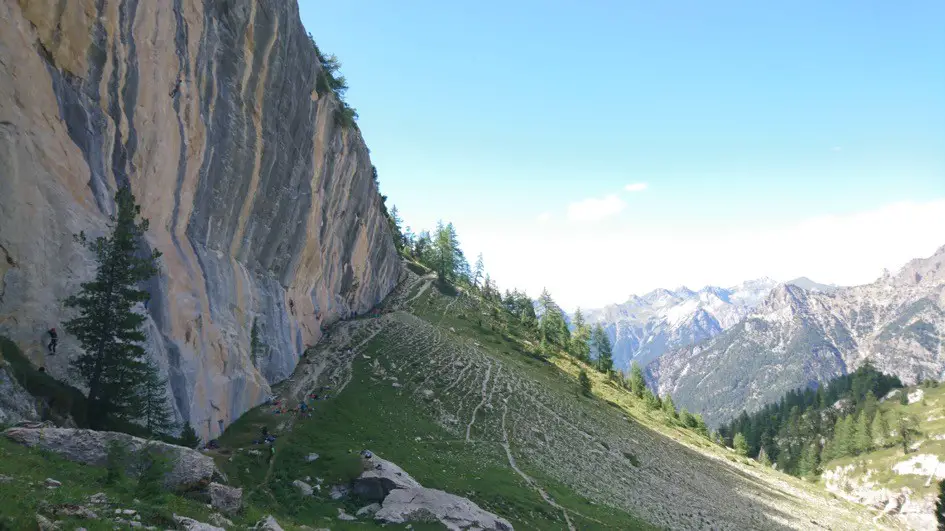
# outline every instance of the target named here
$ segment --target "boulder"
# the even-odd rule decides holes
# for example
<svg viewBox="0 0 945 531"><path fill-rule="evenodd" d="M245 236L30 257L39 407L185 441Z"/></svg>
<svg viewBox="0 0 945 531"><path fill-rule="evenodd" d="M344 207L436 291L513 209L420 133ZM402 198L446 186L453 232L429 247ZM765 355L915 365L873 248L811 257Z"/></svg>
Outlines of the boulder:
<svg viewBox="0 0 945 531"><path fill-rule="evenodd" d="M315 453L311 453L306 456L305 461L308 462L312 462L316 461L319 457L319 454Z"/></svg>
<svg viewBox="0 0 945 531"><path fill-rule="evenodd" d="M212 507L228 515L234 514L240 510L243 492L241 488L235 488L213 482L209 487L210 502Z"/></svg>
<svg viewBox="0 0 945 531"><path fill-rule="evenodd" d="M51 514L57 518L73 518L94 520L99 518L95 512L88 508L83 506L72 504L61 504L51 508L50 510Z"/></svg>
<svg viewBox="0 0 945 531"><path fill-rule="evenodd" d="M421 488L422 486L405 471L395 464L380 458L373 454L365 452L369 457L362 458L363 472L352 484L352 488L355 495L367 500L381 502L392 491L396 489L402 489Z"/></svg>
<svg viewBox="0 0 945 531"><path fill-rule="evenodd" d="M57 531L61 528L59 524L37 513L35 516L37 523L37 527L39 531Z"/></svg>
<svg viewBox="0 0 945 531"><path fill-rule="evenodd" d="M358 519L356 517L349 514L342 508L338 508L338 519L344 521L354 521Z"/></svg>
<svg viewBox="0 0 945 531"><path fill-rule="evenodd" d="M381 508L375 515L376 520L385 523L403 524L413 521L438 521L450 530L465 530L474 529L504 531L511 531L514 527L506 520L482 509L471 500L438 490L425 488L412 488L410 489L395 489L386 497Z"/></svg>
<svg viewBox="0 0 945 531"><path fill-rule="evenodd" d="M150 441L123 433L61 428L34 428L14 427L3 432L4 436L15 442L55 453L68 460L95 466L105 466L108 448L111 443L122 444L130 453L134 454L150 449L158 452L169 458L173 464L171 471L165 475L165 487L185 490L208 485L216 471L213 459L192 449L157 441ZM133 466L127 471L133 476L137 471Z"/></svg>
<svg viewBox="0 0 945 531"><path fill-rule="evenodd" d="M356 513L356 517L372 516L380 510L382 506L378 503L373 503L359 509Z"/></svg>
<svg viewBox="0 0 945 531"><path fill-rule="evenodd" d="M226 531L224 528L200 522L188 517L179 516L175 514L173 518L179 528L184 531Z"/></svg>
<svg viewBox="0 0 945 531"><path fill-rule="evenodd" d="M52 478L46 478L44 482L44 486L51 488L57 488L62 486L61 482Z"/></svg>
<svg viewBox="0 0 945 531"><path fill-rule="evenodd" d="M284 531L283 529L275 519L272 515L268 515L257 523L253 528L254 531Z"/></svg>
<svg viewBox="0 0 945 531"><path fill-rule="evenodd" d="M216 526L225 528L234 526L233 522L222 515L218 513L212 513L209 518L210 523Z"/></svg>
<svg viewBox="0 0 945 531"><path fill-rule="evenodd" d="M39 420L39 415L35 407L36 399L19 384L2 364L0 359L0 424L12 424L23 421L34 420Z"/></svg>
<svg viewBox="0 0 945 531"><path fill-rule="evenodd" d="M312 496L314 492L312 486L305 482L300 480L296 480L291 483L303 496Z"/></svg>

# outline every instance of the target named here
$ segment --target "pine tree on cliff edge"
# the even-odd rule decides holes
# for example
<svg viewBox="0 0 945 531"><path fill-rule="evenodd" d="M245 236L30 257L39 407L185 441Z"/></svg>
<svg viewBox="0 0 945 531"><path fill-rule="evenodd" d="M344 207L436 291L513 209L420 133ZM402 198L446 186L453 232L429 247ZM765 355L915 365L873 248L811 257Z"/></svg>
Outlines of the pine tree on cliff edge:
<svg viewBox="0 0 945 531"><path fill-rule="evenodd" d="M129 420L139 416L138 389L148 378L150 369L141 343L146 338L141 328L146 318L134 310L134 306L149 299L148 293L137 288L139 284L155 275L160 252L156 250L143 257L135 256L138 246L148 228L148 220L139 218L140 210L129 188L125 186L119 189L115 196L116 213L110 217L112 233L91 240L82 232L75 239L94 253L98 268L94 279L81 285L79 292L63 301L66 306L78 310L78 316L65 323L66 330L77 338L84 351L72 361L71 365L88 389L90 427L96 429L104 428L108 418Z"/></svg>

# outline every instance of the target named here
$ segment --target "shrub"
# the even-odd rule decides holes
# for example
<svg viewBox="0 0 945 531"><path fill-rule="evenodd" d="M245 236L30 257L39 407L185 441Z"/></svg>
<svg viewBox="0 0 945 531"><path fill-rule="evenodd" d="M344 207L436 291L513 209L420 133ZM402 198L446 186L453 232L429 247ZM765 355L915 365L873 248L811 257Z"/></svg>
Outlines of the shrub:
<svg viewBox="0 0 945 531"><path fill-rule="evenodd" d="M114 485L120 482L125 476L125 471L128 464L128 451L126 446L122 443L118 441L111 441L108 445L106 452L106 472L105 483L108 485Z"/></svg>
<svg viewBox="0 0 945 531"><path fill-rule="evenodd" d="M582 392L585 396L592 396L592 384L590 380L586 371L582 369L579 375L579 381Z"/></svg>
<svg viewBox="0 0 945 531"><path fill-rule="evenodd" d="M164 487L164 478L171 468L170 460L155 448L149 446L139 452L138 459L137 468L139 475L136 490L136 495L142 498L151 498L161 494Z"/></svg>

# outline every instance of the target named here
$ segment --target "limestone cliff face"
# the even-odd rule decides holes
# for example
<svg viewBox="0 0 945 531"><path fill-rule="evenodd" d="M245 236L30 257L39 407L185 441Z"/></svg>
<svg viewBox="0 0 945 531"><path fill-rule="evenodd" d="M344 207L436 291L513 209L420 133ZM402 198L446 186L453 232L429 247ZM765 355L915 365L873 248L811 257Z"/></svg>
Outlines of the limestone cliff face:
<svg viewBox="0 0 945 531"><path fill-rule="evenodd" d="M115 187L128 182L151 223L147 245L162 250L161 273L148 286L153 298L147 306L149 350L167 372L177 414L211 437L265 397L271 384L289 376L304 349L320 338L320 325L369 309L391 291L400 267L372 175L369 153L357 129L338 126L335 116L341 105L333 96L315 91L320 66L294 3L281 0L1 0L0 13L0 333L12 337L34 361L59 378L67 378L68 359L79 346L62 332L58 357L45 355L44 331L70 317L59 302L93 274L95 264L71 236L80 231L95 235L105 232ZM255 320L265 352L256 361L249 355L250 331Z"/></svg>

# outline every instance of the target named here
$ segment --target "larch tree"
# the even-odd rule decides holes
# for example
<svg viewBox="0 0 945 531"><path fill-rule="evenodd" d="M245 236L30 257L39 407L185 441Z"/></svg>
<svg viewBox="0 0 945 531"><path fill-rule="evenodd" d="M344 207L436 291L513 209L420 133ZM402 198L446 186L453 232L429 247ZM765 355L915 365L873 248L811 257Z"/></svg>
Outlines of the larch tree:
<svg viewBox="0 0 945 531"><path fill-rule="evenodd" d="M813 477L819 475L820 471L820 449L816 442L812 442L804 448L799 464L798 462L799 472L800 476Z"/></svg>
<svg viewBox="0 0 945 531"><path fill-rule="evenodd" d="M481 284L479 284L483 277L484 271L484 261L482 253L479 253L474 268L473 268L470 280L473 286L479 288Z"/></svg>
<svg viewBox="0 0 945 531"><path fill-rule="evenodd" d="M746 439L744 435L740 432L735 434L733 441L733 446L735 450L739 455L746 456L748 455L748 447Z"/></svg>
<svg viewBox="0 0 945 531"><path fill-rule="evenodd" d="M855 453L858 454L869 452L873 449L873 442L870 430L871 419L867 418L867 410L864 409L857 417L856 419L852 445Z"/></svg>
<svg viewBox="0 0 945 531"><path fill-rule="evenodd" d="M589 361L590 357L590 347L589 343L590 337L590 330L579 307L577 309L572 320L574 329L571 334L569 351L572 356L583 361Z"/></svg>
<svg viewBox="0 0 945 531"><path fill-rule="evenodd" d="M672 418L677 418L677 412L673 401L671 395L667 394L662 399L662 406L663 410L666 414Z"/></svg>
<svg viewBox="0 0 945 531"><path fill-rule="evenodd" d="M870 430L873 440L875 446L881 448L885 447L888 443L889 432L890 428L882 411L878 410L874 416Z"/></svg>
<svg viewBox="0 0 945 531"><path fill-rule="evenodd" d="M70 362L78 376L88 389L89 421L92 428L101 430L109 419L132 420L138 410L138 388L149 378L150 368L145 359L145 351L141 343L146 339L142 327L146 318L135 307L148 300L150 295L137 287L157 273L157 263L161 253L157 250L138 254L149 226L147 219L140 219L140 209L128 186L122 186L115 195L115 214L110 217L111 234L92 239L81 233L75 238L93 253L97 266L95 279L82 283L79 292L63 301L66 306L78 311L78 315L65 323L66 330L77 338L84 351Z"/></svg>
<svg viewBox="0 0 945 531"><path fill-rule="evenodd" d="M641 368L637 362L633 361L631 365L630 378L630 385L632 393L638 398L642 398L646 387L646 382Z"/></svg>
<svg viewBox="0 0 945 531"><path fill-rule="evenodd" d="M908 414L902 411L898 411L894 413L894 421L893 426L896 433L896 442L902 447L904 454L908 454L912 443L920 432L918 429L919 423L917 418L913 415Z"/></svg>
<svg viewBox="0 0 945 531"><path fill-rule="evenodd" d="M592 333L592 337L596 353L596 367L599 372L608 373L613 370L612 346L603 328L599 322L595 327Z"/></svg>

